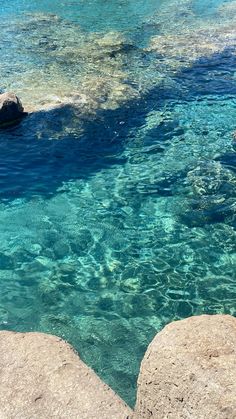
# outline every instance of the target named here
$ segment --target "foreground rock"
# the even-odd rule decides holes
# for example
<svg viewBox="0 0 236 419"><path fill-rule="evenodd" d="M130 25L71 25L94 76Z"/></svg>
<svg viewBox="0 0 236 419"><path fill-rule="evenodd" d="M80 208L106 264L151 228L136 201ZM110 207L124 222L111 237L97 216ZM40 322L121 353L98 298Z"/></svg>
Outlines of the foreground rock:
<svg viewBox="0 0 236 419"><path fill-rule="evenodd" d="M68 344L56 337L39 333L28 333L0 332L0 418L45 419L53 418L64 419L128 419L132 412L118 396L96 376L94 372L83 363Z"/></svg>
<svg viewBox="0 0 236 419"><path fill-rule="evenodd" d="M19 99L14 93L3 93L5 94L0 94L0 126L3 125L7 125L9 124L17 121L26 115L26 114L20 100Z"/></svg>
<svg viewBox="0 0 236 419"><path fill-rule="evenodd" d="M135 419L162 419L166 418L171 419L185 418L198 419L236 419L236 319L230 316L221 315L211 316L204 315L187 319L169 324L154 339L148 349L142 362L138 383L138 389Z"/></svg>

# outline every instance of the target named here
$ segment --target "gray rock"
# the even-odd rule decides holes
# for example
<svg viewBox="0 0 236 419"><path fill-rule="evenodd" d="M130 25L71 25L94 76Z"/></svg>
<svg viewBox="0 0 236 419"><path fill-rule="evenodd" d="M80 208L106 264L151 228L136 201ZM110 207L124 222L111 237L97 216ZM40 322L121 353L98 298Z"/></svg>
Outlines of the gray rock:
<svg viewBox="0 0 236 419"><path fill-rule="evenodd" d="M179 419L236 419L236 319L230 316L222 315L209 316L203 315L171 323L158 333L149 346L141 365L138 383L137 401L134 415L134 419Z"/></svg>
<svg viewBox="0 0 236 419"><path fill-rule="evenodd" d="M15 122L25 116L26 114L20 100L19 99L14 93L3 93L5 94L0 94L0 125L3 125Z"/></svg>
<svg viewBox="0 0 236 419"><path fill-rule="evenodd" d="M1 331L0 336L0 417L6 419L16 418L29 419L47 419L51 418L64 419L127 419L131 417L132 411L113 391L98 378L94 372L83 363L68 344L61 339L54 336L37 333L18 333Z"/></svg>

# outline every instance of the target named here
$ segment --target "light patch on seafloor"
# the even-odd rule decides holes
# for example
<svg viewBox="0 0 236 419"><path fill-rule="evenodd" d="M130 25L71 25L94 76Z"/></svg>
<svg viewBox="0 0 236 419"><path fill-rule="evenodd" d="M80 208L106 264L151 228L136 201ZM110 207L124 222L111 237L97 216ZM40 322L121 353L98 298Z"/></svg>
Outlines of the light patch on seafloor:
<svg viewBox="0 0 236 419"><path fill-rule="evenodd" d="M186 14L182 17L183 12L178 4L178 10L174 20L177 26L175 32L171 25L164 25L161 16L158 17L158 21L161 27L160 33L152 38L147 49L148 52L154 52L160 55L157 59L166 64L169 70L177 71L182 68L186 68L199 59L214 57L214 54L221 53L227 49L231 49L231 53L235 55L236 33L235 29L236 19L236 2L232 2L220 7L218 11L217 20L214 18L199 18L193 21L192 13ZM187 2L190 6L191 2L183 1L184 9ZM186 23L192 22L191 26ZM229 9L231 13L228 13Z"/></svg>
<svg viewBox="0 0 236 419"><path fill-rule="evenodd" d="M190 65L199 58L211 56L235 45L235 2L231 2L221 6L216 14L217 19L197 17L194 13L190 0L184 0L180 3L172 1L170 7L169 2L163 4L157 15L145 23L156 27L157 34L152 36L148 46L144 47L135 44L133 40L120 32L112 31L105 33L87 33L74 23L64 20L55 15L38 13L26 15L23 19L13 21L11 27L3 23L3 37L6 44L14 34L13 58L10 51L8 59L21 61L21 55L28 63L27 68L22 69L20 63L16 71L9 72L8 63L1 62L1 71L5 89L16 91L29 111L67 104L72 104L81 108L83 113L93 113L98 109L115 109L130 100L139 98L143 94L156 85L161 85L167 77L171 77L171 72L176 71ZM147 64L147 59L150 54L151 60Z"/></svg>
<svg viewBox="0 0 236 419"><path fill-rule="evenodd" d="M133 47L122 34L117 32L111 32L103 34L95 33L88 34L82 31L77 25L64 21L56 16L37 14L28 16L22 21L15 20L13 30L5 27L5 36L12 36L12 31L15 37L16 58L20 47L20 54L26 57L28 64L27 68L17 74L9 74L7 66L2 62L2 75L6 89L16 91L24 102L26 109L33 110L70 103L81 105L78 96L83 98L82 104L86 106L87 112L100 108L104 109L115 108L126 100L137 96L137 92L129 83L129 76L124 65L125 50ZM27 36L27 40L23 43L23 38Z"/></svg>

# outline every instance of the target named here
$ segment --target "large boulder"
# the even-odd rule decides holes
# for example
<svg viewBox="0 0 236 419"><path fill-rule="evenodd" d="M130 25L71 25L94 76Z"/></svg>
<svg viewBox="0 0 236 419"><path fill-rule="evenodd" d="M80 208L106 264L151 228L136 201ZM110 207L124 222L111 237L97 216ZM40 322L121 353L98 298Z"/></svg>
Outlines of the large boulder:
<svg viewBox="0 0 236 419"><path fill-rule="evenodd" d="M52 418L63 419L130 419L132 412L122 400L106 385L97 377L95 373L82 362L69 345L59 338L39 333L18 333L1 331L0 337L0 418L9 419L17 418L28 419L47 419Z"/></svg>
<svg viewBox="0 0 236 419"><path fill-rule="evenodd" d="M203 315L171 323L158 333L149 346L142 363L138 381L138 387L137 400L134 417L136 419L179 419L236 419L236 319L226 315L217 315L213 316Z"/></svg>
<svg viewBox="0 0 236 419"><path fill-rule="evenodd" d="M21 102L17 96L13 93L2 93L4 94L0 94L0 126L8 124L16 121L20 119L26 115L26 114L23 107Z"/></svg>

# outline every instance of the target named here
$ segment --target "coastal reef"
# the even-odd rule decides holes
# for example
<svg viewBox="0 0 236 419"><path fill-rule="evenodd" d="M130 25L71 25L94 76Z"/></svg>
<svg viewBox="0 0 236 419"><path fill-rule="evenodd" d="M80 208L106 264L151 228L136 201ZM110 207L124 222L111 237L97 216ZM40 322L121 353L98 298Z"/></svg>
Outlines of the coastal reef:
<svg viewBox="0 0 236 419"><path fill-rule="evenodd" d="M17 91L24 103L27 111L47 109L65 104L72 104L82 109L82 113L92 115L99 109L107 110L116 109L125 103L144 95L156 86L168 85L173 88L170 78L181 69L190 67L198 60L205 60L211 58L217 61L218 53L224 53L230 60L235 53L236 36L235 32L236 16L234 2L227 3L215 10L216 19L195 15L191 0L173 1L170 8L168 4L163 4L159 13L148 18L138 27L131 32L115 30L103 31L86 31L74 22L51 13L29 13L15 19L10 26L7 21L2 21L2 40L6 46L14 37L14 43L10 49L4 50L0 67L2 79L5 83L0 87L6 90ZM27 61L27 68L22 69L21 60Z"/></svg>
<svg viewBox="0 0 236 419"><path fill-rule="evenodd" d="M84 419L127 419L131 417L131 409L105 384L98 378L94 372L83 363L70 346L59 338L49 335L37 333L26 333L0 332L0 349L1 357L0 364L1 378L0 407L0 417L5 418L45 419L55 417L59 419L77 418Z"/></svg>
<svg viewBox="0 0 236 419"><path fill-rule="evenodd" d="M125 67L126 62L133 53L134 47L131 42L121 33L114 31L103 33L92 32L87 34L78 25L51 14L34 13L26 15L24 19L16 20L10 28L6 27L4 31L5 43L10 37L15 36L15 46L13 50L14 60L17 61L19 52L29 62L26 71L21 71L16 80L15 71L11 71L12 76L8 75L9 69L7 63L2 64L2 75L7 81L7 88L11 87L19 93L28 110L48 109L62 105L69 104L81 107L88 113L93 113L95 109L112 109L117 107L126 100L137 96L137 92L132 83ZM22 41L27 35L27 42Z"/></svg>
<svg viewBox="0 0 236 419"><path fill-rule="evenodd" d="M0 127L8 125L22 119L26 114L24 111L24 109L20 100L14 93L2 93L4 94L0 94Z"/></svg>

